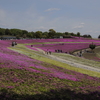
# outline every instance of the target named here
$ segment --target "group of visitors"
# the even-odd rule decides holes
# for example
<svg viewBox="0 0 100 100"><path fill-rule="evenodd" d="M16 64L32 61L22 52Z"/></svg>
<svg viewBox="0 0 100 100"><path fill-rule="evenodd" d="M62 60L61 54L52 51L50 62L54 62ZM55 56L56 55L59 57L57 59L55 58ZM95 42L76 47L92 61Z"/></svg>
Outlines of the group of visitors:
<svg viewBox="0 0 100 100"><path fill-rule="evenodd" d="M83 56L81 55L85 52L87 51L85 50L80 50L82 51L77 52L76 56L81 57Z"/></svg>
<svg viewBox="0 0 100 100"><path fill-rule="evenodd" d="M62 50L58 50L60 49L56 50L55 51L55 52L60 53L62 53Z"/></svg>
<svg viewBox="0 0 100 100"><path fill-rule="evenodd" d="M45 53L48 55L49 53L51 56L51 51L46 51Z"/></svg>
<svg viewBox="0 0 100 100"><path fill-rule="evenodd" d="M17 44L17 42L12 42L12 46L18 45Z"/></svg>

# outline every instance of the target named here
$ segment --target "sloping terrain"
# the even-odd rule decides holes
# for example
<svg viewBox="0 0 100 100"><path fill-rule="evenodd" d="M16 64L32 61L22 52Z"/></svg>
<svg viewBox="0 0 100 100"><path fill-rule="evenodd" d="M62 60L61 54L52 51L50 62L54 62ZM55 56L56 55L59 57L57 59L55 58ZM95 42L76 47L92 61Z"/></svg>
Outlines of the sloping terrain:
<svg viewBox="0 0 100 100"><path fill-rule="evenodd" d="M76 62L80 67L82 64L80 59L77 63L76 60L81 58L76 57L76 59L74 59L74 57L70 55L59 54L53 53L47 55L43 50L36 48L34 49L38 49L37 51L32 49L25 46L26 44L21 42L23 44L17 43L19 44L11 48L11 41L2 41L0 45L1 45L0 54L0 85L1 83L0 90L0 99L3 100L29 100L27 99L34 100L86 100L95 100L93 99L99 100L100 98L100 73L92 70L92 71L86 69L80 68L75 67L74 65ZM90 65L87 60L86 64L89 68ZM30 45L33 43L29 43L25 42L28 44L26 45ZM99 65L99 61L98 64L96 65ZM71 65L69 64L74 63ZM95 64L97 63L96 61Z"/></svg>

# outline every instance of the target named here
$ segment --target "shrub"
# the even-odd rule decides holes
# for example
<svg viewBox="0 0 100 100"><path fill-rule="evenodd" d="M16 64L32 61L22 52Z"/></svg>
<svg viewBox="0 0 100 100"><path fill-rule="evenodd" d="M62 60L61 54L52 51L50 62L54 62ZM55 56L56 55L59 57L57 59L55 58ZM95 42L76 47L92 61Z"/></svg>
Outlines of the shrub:
<svg viewBox="0 0 100 100"><path fill-rule="evenodd" d="M92 43L92 44L89 45L89 47L91 50L95 49L96 45Z"/></svg>

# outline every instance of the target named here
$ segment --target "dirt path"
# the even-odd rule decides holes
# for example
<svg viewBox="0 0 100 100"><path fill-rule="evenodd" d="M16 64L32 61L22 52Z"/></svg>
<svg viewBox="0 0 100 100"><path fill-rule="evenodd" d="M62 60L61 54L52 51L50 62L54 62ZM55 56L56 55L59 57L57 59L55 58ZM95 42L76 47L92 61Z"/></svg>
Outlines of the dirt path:
<svg viewBox="0 0 100 100"><path fill-rule="evenodd" d="M60 57L54 56L53 54L50 55L50 54L45 53L46 52L41 49L35 47L34 48L36 48L38 50L38 52L34 52L34 54L38 55L43 56L43 57L50 58L50 59L56 60L56 61L59 61L59 62L65 63L74 67L83 68L83 69L91 70L91 71L100 72L100 68L95 68L87 65L79 64L80 63L74 62L73 60L72 61L66 60L62 58L59 58ZM17 46L15 48L12 49L23 54L25 54L29 56L31 56L33 53L32 52L33 50L25 47L23 47L23 45ZM23 50L26 52L23 52ZM31 53L29 53L30 51ZM17 49L19 49L17 50ZM26 49L26 50L25 49ZM27 54L28 53L28 54Z"/></svg>
<svg viewBox="0 0 100 100"><path fill-rule="evenodd" d="M99 68L95 68L90 66L85 65L73 62L74 61L70 61L60 58L59 58L53 55L49 55L51 58L52 59L65 63L75 67L81 68L93 71L100 72L100 69Z"/></svg>
<svg viewBox="0 0 100 100"><path fill-rule="evenodd" d="M45 51L44 51L41 49L34 47L36 49L44 54L46 54Z"/></svg>
<svg viewBox="0 0 100 100"><path fill-rule="evenodd" d="M37 50L41 52L47 56L51 59L65 63L72 66L85 69L93 71L100 72L100 69L99 68L95 68L90 66L85 65L73 62L73 61L66 60L61 58L59 58L51 54L52 55L48 54L48 56L42 49L36 48Z"/></svg>

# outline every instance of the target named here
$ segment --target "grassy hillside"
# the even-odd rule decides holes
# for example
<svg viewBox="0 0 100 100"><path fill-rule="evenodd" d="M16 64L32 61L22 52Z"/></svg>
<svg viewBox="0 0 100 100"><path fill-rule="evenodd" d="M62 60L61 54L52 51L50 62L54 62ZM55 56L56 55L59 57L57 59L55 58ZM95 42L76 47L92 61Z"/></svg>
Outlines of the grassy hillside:
<svg viewBox="0 0 100 100"><path fill-rule="evenodd" d="M100 98L100 73L86 70L84 69L74 67L67 64L50 59L49 57L38 51L33 50L26 47L24 42L24 44L23 45L22 41L16 41L19 42L17 46L13 47L9 46L11 45L11 41L2 41L0 45L1 45L0 54L0 96L1 100L48 100L95 100L93 99L99 100ZM82 60L83 59L77 60L80 58L75 58L72 56L68 55L66 56L62 54L57 54L55 53L53 54L59 57L64 57L64 59L68 59L70 60L77 61L78 60L78 62L82 63ZM88 64L88 59L86 63Z"/></svg>

